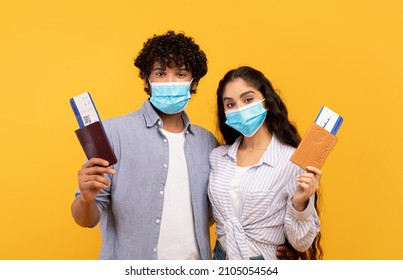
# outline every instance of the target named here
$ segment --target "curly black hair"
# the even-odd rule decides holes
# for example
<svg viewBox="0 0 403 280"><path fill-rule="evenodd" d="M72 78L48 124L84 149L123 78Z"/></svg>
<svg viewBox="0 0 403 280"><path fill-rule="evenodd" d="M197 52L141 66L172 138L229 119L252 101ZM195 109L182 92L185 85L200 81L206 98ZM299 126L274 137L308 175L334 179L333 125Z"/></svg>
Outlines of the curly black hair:
<svg viewBox="0 0 403 280"><path fill-rule="evenodd" d="M207 58L205 54L195 42L193 38L185 35L184 33L176 33L170 29L167 33L160 35L155 35L144 43L143 48L138 54L137 58L134 61L134 65L140 70L139 77L142 79L147 79L151 72L155 62L159 62L162 68L171 67L175 66L180 67L185 66L186 70L191 72L193 77L193 84L197 84L200 79L207 74ZM144 89L148 94L148 88Z"/></svg>

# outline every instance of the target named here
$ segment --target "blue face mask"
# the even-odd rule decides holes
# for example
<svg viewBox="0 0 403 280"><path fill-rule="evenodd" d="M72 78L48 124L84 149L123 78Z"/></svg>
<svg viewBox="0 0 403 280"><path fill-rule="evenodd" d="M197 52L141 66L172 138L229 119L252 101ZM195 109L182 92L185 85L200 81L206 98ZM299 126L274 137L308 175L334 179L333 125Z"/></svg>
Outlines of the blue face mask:
<svg viewBox="0 0 403 280"><path fill-rule="evenodd" d="M226 118L227 119L225 123L242 134L247 137L251 137L256 133L263 123L266 117L267 113L266 109L262 105L263 99L239 108L229 110L225 112Z"/></svg>
<svg viewBox="0 0 403 280"><path fill-rule="evenodd" d="M151 83L151 96L150 101L157 109L166 114L174 114L183 111L191 97L190 90L190 85L192 81L188 82L165 82Z"/></svg>

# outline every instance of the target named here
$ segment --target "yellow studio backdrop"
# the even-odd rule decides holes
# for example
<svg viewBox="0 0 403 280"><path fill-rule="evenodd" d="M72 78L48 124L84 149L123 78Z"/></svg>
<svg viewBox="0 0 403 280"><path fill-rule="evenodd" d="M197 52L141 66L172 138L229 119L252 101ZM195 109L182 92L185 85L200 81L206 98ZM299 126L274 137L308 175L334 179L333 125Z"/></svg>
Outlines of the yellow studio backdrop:
<svg viewBox="0 0 403 280"><path fill-rule="evenodd" d="M227 70L243 65L255 66L266 74L280 92L289 110L290 117L303 135L323 104L344 116L345 120L338 134L339 141L324 166L320 203L324 254L325 259L403 259L403 211L401 178L403 133L403 40L401 35L403 2L387 0L381 1L277 1L271 0L229 1L112 1L2 1L0 12L1 67L0 78L2 135L1 140L2 199L0 205L0 259L97 259L101 241L99 229L84 229L76 225L71 217L70 206L77 187L77 172L84 160L84 155L74 134L77 124L69 103L71 97L88 90L91 94L103 119L125 114L138 108L147 96L132 62L146 39L171 29L193 36L209 58L209 72L200 85L187 110L193 121L215 132L215 91L219 80Z"/></svg>

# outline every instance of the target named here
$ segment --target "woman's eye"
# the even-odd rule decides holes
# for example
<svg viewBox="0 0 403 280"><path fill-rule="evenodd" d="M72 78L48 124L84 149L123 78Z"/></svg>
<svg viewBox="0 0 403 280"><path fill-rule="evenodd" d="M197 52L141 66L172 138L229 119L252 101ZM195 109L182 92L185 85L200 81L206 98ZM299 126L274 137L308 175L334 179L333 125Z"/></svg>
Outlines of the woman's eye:
<svg viewBox="0 0 403 280"><path fill-rule="evenodd" d="M246 98L244 102L247 103L251 103L253 100L253 98L251 97L247 98Z"/></svg>
<svg viewBox="0 0 403 280"><path fill-rule="evenodd" d="M163 72L156 72L155 75L160 77L164 76L165 73Z"/></svg>
<svg viewBox="0 0 403 280"><path fill-rule="evenodd" d="M235 105L232 103L227 103L226 106L227 108L231 108Z"/></svg>

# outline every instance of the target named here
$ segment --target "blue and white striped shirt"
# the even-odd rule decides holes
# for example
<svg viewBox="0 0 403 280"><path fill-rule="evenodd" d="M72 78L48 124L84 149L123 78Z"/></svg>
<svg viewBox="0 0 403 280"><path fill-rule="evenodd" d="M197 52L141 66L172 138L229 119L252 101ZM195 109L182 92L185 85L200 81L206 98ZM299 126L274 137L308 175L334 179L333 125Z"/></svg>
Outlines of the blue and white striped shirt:
<svg viewBox="0 0 403 280"><path fill-rule="evenodd" d="M314 196L311 197L307 207L304 211L300 212L293 208L291 200L295 192L297 185L296 176L304 171L289 160L295 148L282 144L273 134L271 142L258 163L247 170L242 178L240 187L241 213L239 219L234 215L230 197L229 186L236 171L237 160L236 156L242 137L238 138L234 144L221 146L213 150L210 156L210 162L211 168L210 172L208 194L213 210L213 214L216 221L216 231L218 238L225 236L228 259L250 259L247 242L251 242L265 259L276 259L275 254L278 245L284 244L286 238L295 249L302 252L309 248L319 231L320 224L318 216L314 206Z"/></svg>

